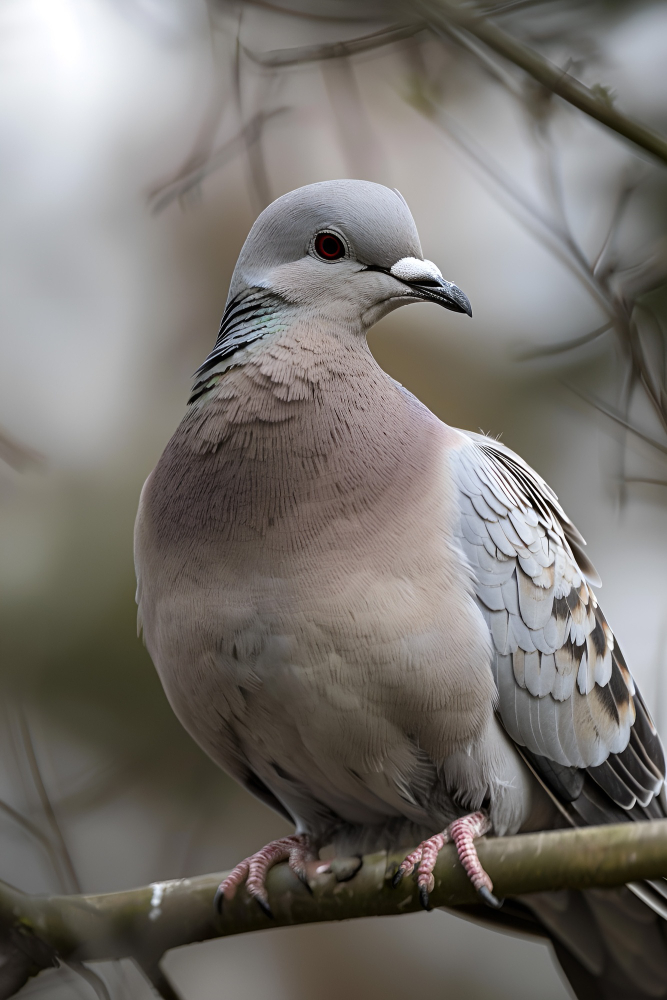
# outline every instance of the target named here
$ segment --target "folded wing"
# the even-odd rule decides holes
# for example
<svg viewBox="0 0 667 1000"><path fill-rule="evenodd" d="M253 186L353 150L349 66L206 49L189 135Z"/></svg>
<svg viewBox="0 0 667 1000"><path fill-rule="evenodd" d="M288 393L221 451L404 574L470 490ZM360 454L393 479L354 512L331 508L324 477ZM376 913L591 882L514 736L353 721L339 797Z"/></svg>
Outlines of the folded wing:
<svg viewBox="0 0 667 1000"><path fill-rule="evenodd" d="M584 541L563 511L554 492L526 463L499 442L465 431L462 445L452 453L452 464L460 501L460 542L472 569L478 602L490 629L495 649L494 668L499 695L498 712L508 733L518 745L524 747L543 779L566 802L574 802L581 794L586 772L623 811L639 807L652 815L651 805L663 786L665 763L662 745L649 714L590 586L600 581L583 551ZM596 821L593 803L588 801L589 821Z"/></svg>

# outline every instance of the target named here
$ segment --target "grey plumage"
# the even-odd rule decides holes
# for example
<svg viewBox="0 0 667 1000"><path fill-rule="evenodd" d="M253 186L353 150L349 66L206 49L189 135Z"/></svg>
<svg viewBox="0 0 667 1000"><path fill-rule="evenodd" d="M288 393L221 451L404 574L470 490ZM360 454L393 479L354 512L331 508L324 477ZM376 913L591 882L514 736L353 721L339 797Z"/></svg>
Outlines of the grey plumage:
<svg viewBox="0 0 667 1000"><path fill-rule="evenodd" d="M368 182L338 181L301 188L272 204L257 220L239 257L217 343L196 375L188 412L144 488L136 530L138 600L145 638L174 710L190 733L221 766L320 845L332 842L341 852L412 845L469 811L486 808L496 835L553 826L665 815L661 801L665 764L659 739L592 589L598 580L579 535L545 482L517 456L494 440L448 428L377 366L366 345L365 331L385 313L411 301L432 300L458 312L471 312L465 295L423 257L414 221L399 194ZM540 920L577 989L577 975L594 977L601 997L664 996L655 985L667 958L661 918L666 902L660 882L615 894L548 896L519 904L503 922ZM620 977L613 929L649 913L654 928L643 966L641 949ZM334 238L331 260L319 255L318 234ZM591 943L572 933L573 921L588 929ZM613 993L624 976L636 992Z"/></svg>

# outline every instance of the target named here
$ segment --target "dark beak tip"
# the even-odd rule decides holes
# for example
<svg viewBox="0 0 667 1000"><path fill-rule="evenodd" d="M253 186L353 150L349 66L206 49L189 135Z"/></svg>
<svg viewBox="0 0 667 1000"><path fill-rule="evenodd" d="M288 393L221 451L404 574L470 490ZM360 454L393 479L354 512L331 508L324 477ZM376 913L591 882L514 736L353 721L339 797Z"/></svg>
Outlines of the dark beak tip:
<svg viewBox="0 0 667 1000"><path fill-rule="evenodd" d="M442 303L445 307L457 312L464 314L472 318L473 314L472 307L466 296L457 297L454 299L450 300L451 304L443 302Z"/></svg>
<svg viewBox="0 0 667 1000"><path fill-rule="evenodd" d="M453 293L452 298L460 310L460 311L466 313L471 319L473 314L471 304L467 296L457 286L453 286L452 291Z"/></svg>
<svg viewBox="0 0 667 1000"><path fill-rule="evenodd" d="M464 313L472 318L472 307L466 294L457 286L443 280L442 287L443 295L437 297L441 305L454 311Z"/></svg>

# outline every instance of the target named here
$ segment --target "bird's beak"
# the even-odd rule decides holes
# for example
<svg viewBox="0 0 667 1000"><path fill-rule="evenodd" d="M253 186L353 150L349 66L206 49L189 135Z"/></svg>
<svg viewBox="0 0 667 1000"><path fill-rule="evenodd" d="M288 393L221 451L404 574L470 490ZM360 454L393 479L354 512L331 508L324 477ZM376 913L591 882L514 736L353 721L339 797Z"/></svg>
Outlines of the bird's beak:
<svg viewBox="0 0 667 1000"><path fill-rule="evenodd" d="M400 260L389 269L388 273L395 278L411 288L418 298L428 301L432 301L452 311L465 313L472 317L472 309L469 300L465 294L459 287L443 278L441 273L433 262L416 258L408 257Z"/></svg>
<svg viewBox="0 0 667 1000"><path fill-rule="evenodd" d="M472 308L468 298L460 288L442 278L438 278L424 282L407 282L418 294L421 299L435 302L452 311L465 313L472 317Z"/></svg>

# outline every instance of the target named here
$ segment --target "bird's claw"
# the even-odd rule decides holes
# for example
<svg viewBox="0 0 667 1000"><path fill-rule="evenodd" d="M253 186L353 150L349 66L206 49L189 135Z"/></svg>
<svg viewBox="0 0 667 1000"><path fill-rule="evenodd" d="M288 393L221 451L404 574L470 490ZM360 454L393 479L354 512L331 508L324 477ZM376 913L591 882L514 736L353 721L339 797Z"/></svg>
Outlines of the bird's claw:
<svg viewBox="0 0 667 1000"><path fill-rule="evenodd" d="M249 896L255 899L265 914L273 920L274 916L268 901L265 886L266 877L270 868L282 861L288 860L290 868L306 887L312 891L307 878L306 861L313 857L313 850L307 837L300 834L282 838L272 842L255 854L245 859L230 872L218 888L214 898L214 906L217 912L221 914L225 895L231 900L239 885L244 883Z"/></svg>
<svg viewBox="0 0 667 1000"><path fill-rule="evenodd" d="M425 911L430 912L432 908L430 904L430 896L428 888L426 885L421 885L419 888L419 894L420 902L422 907Z"/></svg>
<svg viewBox="0 0 667 1000"><path fill-rule="evenodd" d="M422 842L416 850L407 855L392 878L392 885L396 887L407 873L418 870L417 882L421 905L427 910L431 909L429 900L429 896L434 887L434 879L433 872L438 855L445 843L451 842L455 844L459 859L481 900L490 907L499 908L503 903L492 894L492 882L480 863L474 843L475 838L482 836L490 830L491 824L485 813L479 811L454 821L441 833L433 836Z"/></svg>
<svg viewBox="0 0 667 1000"><path fill-rule="evenodd" d="M253 895L253 897L259 906L266 916L272 920L275 920L275 917L273 913L269 904L268 900L259 895Z"/></svg>
<svg viewBox="0 0 667 1000"><path fill-rule="evenodd" d="M398 886L403 879L405 872L400 866L394 874L391 880L392 887L395 888Z"/></svg>
<svg viewBox="0 0 667 1000"><path fill-rule="evenodd" d="M297 876L303 886L306 888L310 895L313 895L313 890L311 886L305 869L299 868L291 868Z"/></svg>
<svg viewBox="0 0 667 1000"><path fill-rule="evenodd" d="M489 907L495 909L499 909L502 907L504 900L497 898L484 884L477 889L478 895L483 903Z"/></svg>

